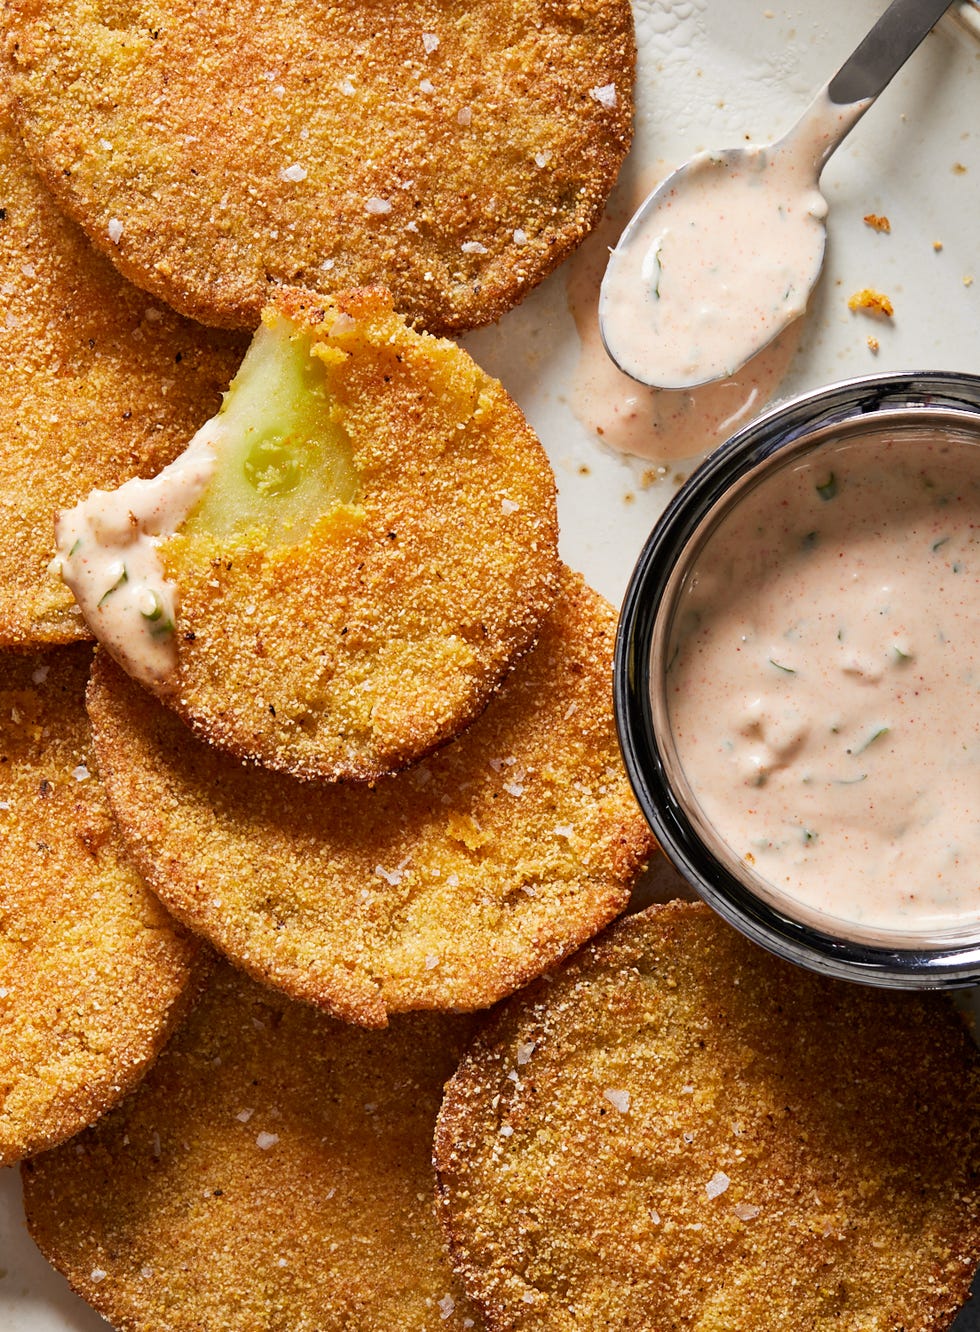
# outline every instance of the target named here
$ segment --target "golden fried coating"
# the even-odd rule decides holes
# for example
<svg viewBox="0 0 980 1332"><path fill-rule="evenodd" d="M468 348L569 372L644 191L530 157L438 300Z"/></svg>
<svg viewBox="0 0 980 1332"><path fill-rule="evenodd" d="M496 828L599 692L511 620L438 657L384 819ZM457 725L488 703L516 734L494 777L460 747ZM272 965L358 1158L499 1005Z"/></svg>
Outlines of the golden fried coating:
<svg viewBox="0 0 980 1332"><path fill-rule="evenodd" d="M472 1020L444 1015L404 1018L383 1034L344 1026L220 967L203 999L136 1092L94 1129L23 1167L29 1229L42 1250L76 1290L122 1332L458 1332L480 1325L454 1280L435 1213L430 1155L433 1126L444 1082L455 1066Z"/></svg>
<svg viewBox="0 0 980 1332"><path fill-rule="evenodd" d="M88 698L98 749L114 808L136 862L170 910L255 976L351 1021L380 1026L391 1012L426 1008L470 1010L493 1003L571 951L623 909L652 842L634 801L616 747L609 687L614 611L574 575L567 575L565 587L535 649L522 660L484 714L462 737L425 763L369 788L304 783L242 765L193 739L171 712L156 704L100 653Z"/></svg>
<svg viewBox="0 0 980 1332"><path fill-rule="evenodd" d="M274 282L328 291L381 282L394 290L397 308L431 332L456 333L497 319L555 267L596 222L630 141L635 52L629 0L522 1L345 0L339 3L287 0L269 8L250 0L137 0L123 5L90 0L7 0L5 50L19 101L18 114L31 154L64 207L126 275L179 310L205 322L254 328Z"/></svg>
<svg viewBox="0 0 980 1332"><path fill-rule="evenodd" d="M152 474L178 454L189 435L218 408L220 393L243 351L239 338L206 330L157 307L94 252L82 233L63 217L27 162L10 118L8 92L0 87L0 289L3 293L0 354L4 370L0 402L0 648L67 642L89 636L68 590L46 569L54 553L54 514L95 487L115 486L130 476Z"/></svg>
<svg viewBox="0 0 980 1332"><path fill-rule="evenodd" d="M449 1084L437 1128L435 1158L455 1262L491 1329L696 1329L706 1332L924 1332L945 1328L964 1298L980 1256L980 1070L975 1049L943 998L884 993L823 979L778 961L749 943L701 906L678 902L646 911L613 927L553 978L504 1006Z"/></svg>
<svg viewBox="0 0 980 1332"><path fill-rule="evenodd" d="M194 983L201 944L175 926L126 861L94 765L83 696L92 650L80 645L44 655L0 655L0 1167L69 1137L117 1102L138 1081L182 1015Z"/></svg>
<svg viewBox="0 0 980 1332"><path fill-rule="evenodd" d="M353 498L328 504L302 540L273 540L264 527L225 536L191 521L159 548L163 569L177 591L176 667L156 688L190 725L217 746L296 776L369 781L420 758L455 735L481 711L514 658L528 648L553 600L559 576L554 475L540 444L511 398L456 345L408 330L384 292L371 289L319 304L303 292L280 293L266 328L305 330L313 342L305 363L317 369L329 405L331 431L346 442L356 479ZM102 637L97 611L89 623Z"/></svg>

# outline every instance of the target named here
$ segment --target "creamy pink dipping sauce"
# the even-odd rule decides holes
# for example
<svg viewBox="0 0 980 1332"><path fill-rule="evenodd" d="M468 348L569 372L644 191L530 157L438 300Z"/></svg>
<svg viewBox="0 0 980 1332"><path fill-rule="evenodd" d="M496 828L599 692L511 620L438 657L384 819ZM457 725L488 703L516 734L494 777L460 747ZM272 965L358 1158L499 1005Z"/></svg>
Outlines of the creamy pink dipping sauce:
<svg viewBox="0 0 980 1332"><path fill-rule="evenodd" d="M757 875L757 891L791 915L814 913L857 928L857 934L890 932L923 941L980 927L980 444L913 430L825 442L769 474L719 522L696 558L679 597L667 657L667 709L679 766L704 817L729 849Z"/></svg>

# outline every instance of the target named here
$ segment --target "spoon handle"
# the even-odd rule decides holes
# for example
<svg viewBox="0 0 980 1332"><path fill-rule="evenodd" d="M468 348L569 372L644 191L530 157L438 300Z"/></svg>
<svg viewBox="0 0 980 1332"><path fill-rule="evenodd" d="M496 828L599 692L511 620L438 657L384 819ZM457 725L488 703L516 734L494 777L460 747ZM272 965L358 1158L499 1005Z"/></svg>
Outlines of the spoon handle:
<svg viewBox="0 0 980 1332"><path fill-rule="evenodd" d="M832 103L843 105L877 97L904 64L949 6L952 0L894 0L826 87Z"/></svg>

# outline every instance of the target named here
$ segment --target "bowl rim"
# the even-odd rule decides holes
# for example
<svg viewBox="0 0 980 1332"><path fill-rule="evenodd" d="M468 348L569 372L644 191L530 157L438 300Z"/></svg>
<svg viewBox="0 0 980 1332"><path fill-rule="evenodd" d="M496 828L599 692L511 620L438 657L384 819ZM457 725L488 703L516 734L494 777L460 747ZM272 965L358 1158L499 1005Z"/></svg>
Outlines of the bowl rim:
<svg viewBox="0 0 980 1332"><path fill-rule="evenodd" d="M962 987L980 981L980 939L959 943L952 939L929 946L859 942L799 921L757 896L718 859L702 841L670 781L657 741L651 696L651 649L659 611L678 560L701 525L739 480L765 462L829 426L872 416L915 423L916 413L948 421L953 413L972 418L973 429L980 414L980 375L939 371L865 376L825 386L776 403L710 454L672 498L641 550L625 594L616 637L613 673L613 699L620 749L635 796L664 853L698 895L745 936L779 956L836 978L895 988L926 989Z"/></svg>

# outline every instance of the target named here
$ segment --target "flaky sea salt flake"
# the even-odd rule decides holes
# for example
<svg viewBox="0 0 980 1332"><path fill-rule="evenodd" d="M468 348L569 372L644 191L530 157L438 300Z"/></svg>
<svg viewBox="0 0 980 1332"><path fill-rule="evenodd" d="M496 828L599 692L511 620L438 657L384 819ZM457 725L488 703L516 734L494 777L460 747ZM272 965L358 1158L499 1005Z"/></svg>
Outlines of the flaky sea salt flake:
<svg viewBox="0 0 980 1332"><path fill-rule="evenodd" d="M376 196L371 196L366 200L365 209L369 214L378 215L390 214L392 206L389 200Z"/></svg>
<svg viewBox="0 0 980 1332"><path fill-rule="evenodd" d="M123 234L123 224L118 218L110 218L107 226L107 230L110 241L115 245L119 245Z"/></svg>
<svg viewBox="0 0 980 1332"><path fill-rule="evenodd" d="M105 1280L108 1274L104 1269L96 1267L90 1273L90 1279L94 1284L98 1284Z"/></svg>
<svg viewBox="0 0 980 1332"><path fill-rule="evenodd" d="M405 868L408 862L406 859L393 869L389 871L380 865L376 866L374 872L377 877L382 879L390 885L395 886L401 883L404 873Z"/></svg>
<svg viewBox="0 0 980 1332"><path fill-rule="evenodd" d="M431 81L427 78L423 78L419 83L419 90L424 94L430 94L434 92L435 88Z"/></svg>
<svg viewBox="0 0 980 1332"><path fill-rule="evenodd" d="M276 1145L279 1141L279 1135L264 1131L260 1131L256 1138L256 1144L261 1150L266 1151Z"/></svg>
<svg viewBox="0 0 980 1332"><path fill-rule="evenodd" d="M615 83L595 87L590 90L590 96L601 105L611 109L616 107L617 103L617 92Z"/></svg>
<svg viewBox="0 0 980 1332"><path fill-rule="evenodd" d="M448 1319L453 1313L455 1309L455 1302L451 1294L447 1294L437 1301L438 1306L440 1310L440 1316L442 1320Z"/></svg>
<svg viewBox="0 0 980 1332"><path fill-rule="evenodd" d="M328 331L330 336L337 336L351 332L356 328L356 321L352 316L342 310L333 320L329 327Z"/></svg>
<svg viewBox="0 0 980 1332"><path fill-rule="evenodd" d="M440 44L440 39L437 34L430 32L423 32L422 37L422 41L424 49L427 55L431 54L437 50Z"/></svg>
<svg viewBox="0 0 980 1332"><path fill-rule="evenodd" d="M616 1089L606 1089L603 1094L604 1098L610 1102L620 1113L625 1114L629 1112L630 1106L630 1094L628 1091Z"/></svg>
<svg viewBox="0 0 980 1332"><path fill-rule="evenodd" d="M731 1182L729 1176L722 1171L717 1171L705 1185L705 1191L709 1199L717 1198L727 1190Z"/></svg>
<svg viewBox="0 0 980 1332"><path fill-rule="evenodd" d="M733 1209L737 1217L744 1222L755 1219L759 1214L761 1209L756 1205L745 1202L740 1202L735 1205Z"/></svg>
<svg viewBox="0 0 980 1332"><path fill-rule="evenodd" d="M468 241L462 243L460 248L463 253L470 254L483 254L487 253L486 247L481 243L477 241Z"/></svg>
<svg viewBox="0 0 980 1332"><path fill-rule="evenodd" d="M308 175L307 169L299 163L293 163L288 167L280 170L279 175L280 179L286 182L298 183L306 179Z"/></svg>
<svg viewBox="0 0 980 1332"><path fill-rule="evenodd" d="M459 107L456 118L459 125L465 127L471 126L472 120L472 108L468 106Z"/></svg>

